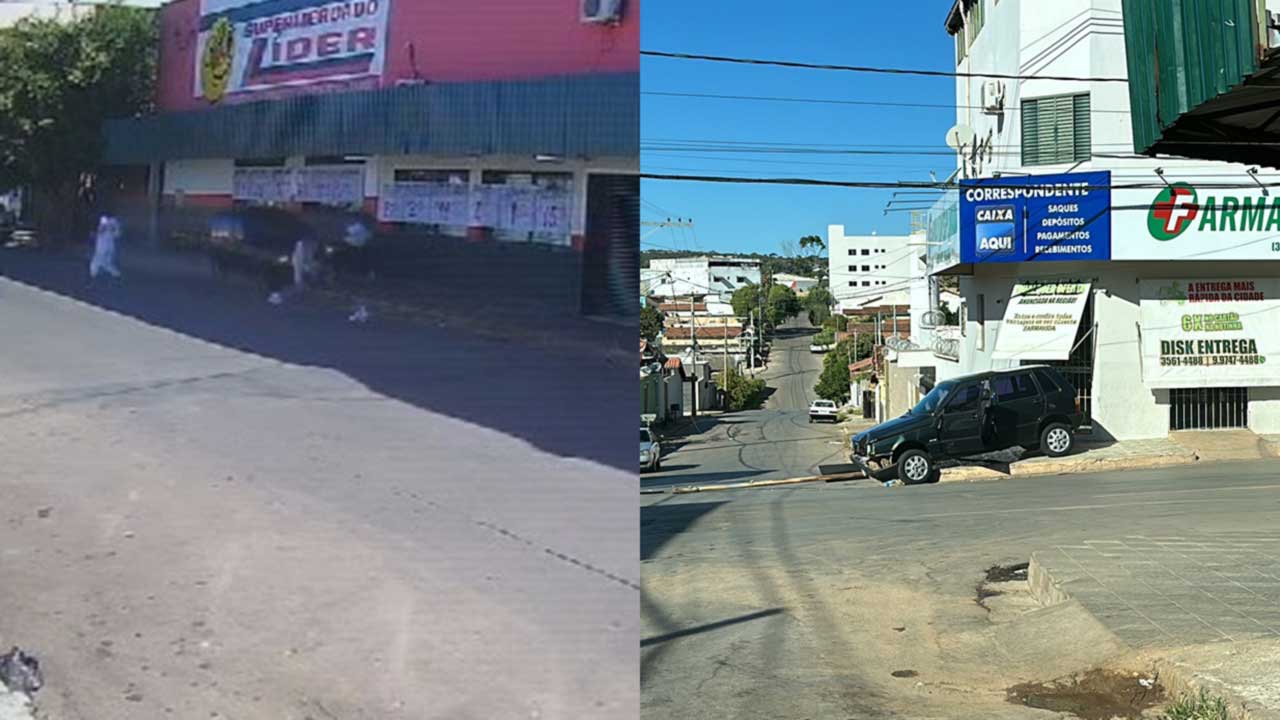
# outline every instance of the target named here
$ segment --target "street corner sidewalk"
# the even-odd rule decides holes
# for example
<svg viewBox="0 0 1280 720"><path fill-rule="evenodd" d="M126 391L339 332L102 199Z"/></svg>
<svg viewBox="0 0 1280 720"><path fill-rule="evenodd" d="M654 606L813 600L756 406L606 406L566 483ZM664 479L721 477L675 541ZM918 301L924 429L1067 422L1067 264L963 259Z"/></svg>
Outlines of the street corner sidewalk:
<svg viewBox="0 0 1280 720"><path fill-rule="evenodd" d="M1082 473L1155 468L1191 464L1201 459L1195 448L1188 447L1170 438L1108 442L1078 441L1078 449L1073 454L1057 458L1034 454L1027 456L1027 452L1019 448L986 456L977 464L942 468L940 478L941 482L972 482L1021 476ZM1248 455L1243 455L1237 459L1252 459Z"/></svg>

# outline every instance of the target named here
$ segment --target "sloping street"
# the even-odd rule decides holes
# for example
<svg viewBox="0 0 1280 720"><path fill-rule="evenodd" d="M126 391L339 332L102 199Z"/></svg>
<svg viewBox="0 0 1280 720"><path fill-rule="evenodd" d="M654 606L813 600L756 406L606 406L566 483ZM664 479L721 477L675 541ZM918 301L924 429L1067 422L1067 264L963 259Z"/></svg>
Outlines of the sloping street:
<svg viewBox="0 0 1280 720"><path fill-rule="evenodd" d="M802 320L793 320L779 330L772 347L769 367L758 374L766 381L768 396L762 409L703 416L665 443L662 472L642 475L641 487L654 488L682 485L786 478L812 474L820 464L845 462L838 431L830 424L809 424L807 412L821 367L823 355L809 352L810 339L816 331Z"/></svg>
<svg viewBox="0 0 1280 720"><path fill-rule="evenodd" d="M479 718L635 717L637 596L633 470L611 467L633 404L621 368L384 320L357 327L335 311L297 303L274 308L246 288L136 274L89 288L80 262L6 251L0 257L0 325L8 342L0 360L0 457L4 458L0 567L0 638L39 657L47 685L35 697L45 716L62 720L136 720L154 718Z"/></svg>

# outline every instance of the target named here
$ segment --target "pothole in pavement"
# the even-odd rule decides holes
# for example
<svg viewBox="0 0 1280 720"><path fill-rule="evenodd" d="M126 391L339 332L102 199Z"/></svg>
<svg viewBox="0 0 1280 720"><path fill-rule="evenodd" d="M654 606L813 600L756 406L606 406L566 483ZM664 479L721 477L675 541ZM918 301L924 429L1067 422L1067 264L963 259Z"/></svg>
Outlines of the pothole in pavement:
<svg viewBox="0 0 1280 720"><path fill-rule="evenodd" d="M1008 688L1006 697L1009 702L1033 708L1071 714L1082 720L1109 720L1116 718L1135 720L1143 717L1144 711L1164 704L1168 698L1157 677L1147 674L1096 669L1046 683L1024 683Z"/></svg>
<svg viewBox="0 0 1280 720"><path fill-rule="evenodd" d="M1029 562L1007 565L994 565L986 569L984 579L975 586L975 602L985 609L989 610L985 600L1004 594L1001 590L994 589L990 585L1007 582L1025 582L1028 578Z"/></svg>

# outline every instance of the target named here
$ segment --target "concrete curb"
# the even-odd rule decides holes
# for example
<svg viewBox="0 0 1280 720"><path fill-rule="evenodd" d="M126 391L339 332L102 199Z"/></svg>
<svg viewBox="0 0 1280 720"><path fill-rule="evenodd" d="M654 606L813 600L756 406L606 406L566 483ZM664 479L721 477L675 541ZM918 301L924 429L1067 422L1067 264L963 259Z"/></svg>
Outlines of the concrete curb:
<svg viewBox="0 0 1280 720"><path fill-rule="evenodd" d="M1198 682L1194 671L1163 656L1157 651L1137 651L1129 657L1150 665L1157 674L1170 699L1197 694L1202 690L1211 694L1221 696L1227 703L1231 720L1278 720L1280 713L1268 710L1250 709L1250 703L1212 682ZM1073 600L1038 559L1038 553L1033 552L1030 558L1028 570L1028 584L1033 598L1044 608ZM1088 613L1089 607L1082 605Z"/></svg>
<svg viewBox="0 0 1280 720"><path fill-rule="evenodd" d="M860 472L826 475L810 476L773 480L768 480L740 483L703 485L699 486L675 486L669 491L673 494L684 494L702 492L747 489L800 484L818 482L828 482L863 478L864 474ZM646 493L642 489L642 494L654 494Z"/></svg>
<svg viewBox="0 0 1280 720"><path fill-rule="evenodd" d="M1039 458L1027 461L1016 461L1009 465L1009 472L1005 473L983 466L966 466L942 469L940 482L975 482L1025 476L1056 474L1067 474L1155 468L1192 464L1199 460L1194 451L1185 453L1114 458L1090 458L1086 455L1070 456L1055 459Z"/></svg>
<svg viewBox="0 0 1280 720"><path fill-rule="evenodd" d="M1261 455L1265 458L1280 458L1280 436L1267 437L1263 436L1259 437L1258 448Z"/></svg>

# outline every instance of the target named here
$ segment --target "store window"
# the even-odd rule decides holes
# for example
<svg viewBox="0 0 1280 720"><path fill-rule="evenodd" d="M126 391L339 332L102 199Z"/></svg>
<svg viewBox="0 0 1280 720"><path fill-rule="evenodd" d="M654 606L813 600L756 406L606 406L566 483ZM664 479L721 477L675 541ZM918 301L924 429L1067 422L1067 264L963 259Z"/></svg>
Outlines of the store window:
<svg viewBox="0 0 1280 720"><path fill-rule="evenodd" d="M511 212L496 223L493 232L496 239L514 242L538 242L550 244L569 245L571 237L567 221L573 193L573 173L484 171L482 175L482 185L491 190L495 185L533 191L518 199L504 200L503 204L511 207ZM551 231L540 229L540 204L553 198L563 203L561 229ZM518 203L528 202L530 206L526 209L518 207Z"/></svg>
<svg viewBox="0 0 1280 720"><path fill-rule="evenodd" d="M1091 134L1090 97L1088 93L1026 99L1022 101L1021 123L1022 149L1022 164L1030 166L1080 162L1091 158Z"/></svg>

